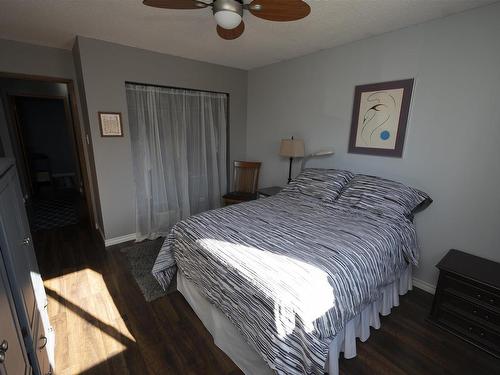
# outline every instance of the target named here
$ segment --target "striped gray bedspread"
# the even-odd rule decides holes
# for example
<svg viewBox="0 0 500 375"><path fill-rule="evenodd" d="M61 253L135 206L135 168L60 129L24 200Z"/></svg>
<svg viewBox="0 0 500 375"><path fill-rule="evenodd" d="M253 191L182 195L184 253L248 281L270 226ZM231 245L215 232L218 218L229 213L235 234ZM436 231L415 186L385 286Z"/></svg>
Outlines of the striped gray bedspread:
<svg viewBox="0 0 500 375"><path fill-rule="evenodd" d="M166 239L153 268L153 273L164 288L168 286L178 267L209 301L222 311L237 328L246 340L278 374L323 374L327 360L329 344L345 323L361 311L363 306L377 299L380 287L393 282L409 263L417 264L418 254L414 224L403 217L399 219L384 217L362 210L350 208L293 193L281 193L273 197L227 207L196 215L178 223Z"/></svg>

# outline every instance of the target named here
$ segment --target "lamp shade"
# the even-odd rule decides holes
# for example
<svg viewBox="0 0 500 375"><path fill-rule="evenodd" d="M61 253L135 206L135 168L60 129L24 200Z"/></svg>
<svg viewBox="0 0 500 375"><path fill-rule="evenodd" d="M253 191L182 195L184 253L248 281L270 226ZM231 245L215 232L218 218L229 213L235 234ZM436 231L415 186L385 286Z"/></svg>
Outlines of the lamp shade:
<svg viewBox="0 0 500 375"><path fill-rule="evenodd" d="M282 156L295 158L296 157L303 157L305 153L304 141L299 139L282 139L280 147L280 155Z"/></svg>

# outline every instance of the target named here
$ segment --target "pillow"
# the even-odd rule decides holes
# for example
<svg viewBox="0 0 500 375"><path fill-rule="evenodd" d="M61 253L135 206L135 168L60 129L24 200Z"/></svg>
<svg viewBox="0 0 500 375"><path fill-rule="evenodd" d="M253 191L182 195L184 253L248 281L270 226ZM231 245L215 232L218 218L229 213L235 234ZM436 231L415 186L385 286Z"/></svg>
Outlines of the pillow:
<svg viewBox="0 0 500 375"><path fill-rule="evenodd" d="M422 209L430 204L432 200L426 193L395 181L389 180L374 176L362 175L356 175L349 183L342 192L337 201L338 204L346 206L369 210L380 215L387 215L391 216L398 215L403 215L412 221L414 212L419 209Z"/></svg>
<svg viewBox="0 0 500 375"><path fill-rule="evenodd" d="M324 200L336 200L342 190L354 176L354 174L348 171L329 169L316 169L312 168L303 170L290 184L283 188L282 192L294 193L292 192L299 193L312 197Z"/></svg>

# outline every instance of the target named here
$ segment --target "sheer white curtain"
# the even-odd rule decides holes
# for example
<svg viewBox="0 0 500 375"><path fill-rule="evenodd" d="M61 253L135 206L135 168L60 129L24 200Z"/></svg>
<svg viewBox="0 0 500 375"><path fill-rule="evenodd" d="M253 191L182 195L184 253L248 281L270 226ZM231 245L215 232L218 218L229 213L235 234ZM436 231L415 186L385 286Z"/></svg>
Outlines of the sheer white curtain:
<svg viewBox="0 0 500 375"><path fill-rule="evenodd" d="M127 83L126 88L136 191L136 224L137 240L152 239L167 235L170 228L178 221L191 215L220 206L221 196L226 190L226 138L227 116L227 94L222 94L134 84Z"/></svg>

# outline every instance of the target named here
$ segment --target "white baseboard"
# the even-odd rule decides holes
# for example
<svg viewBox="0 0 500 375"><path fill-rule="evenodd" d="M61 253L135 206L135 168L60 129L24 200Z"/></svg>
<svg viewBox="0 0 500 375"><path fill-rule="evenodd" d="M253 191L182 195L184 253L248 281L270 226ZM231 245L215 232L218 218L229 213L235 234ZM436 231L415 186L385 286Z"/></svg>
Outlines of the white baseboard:
<svg viewBox="0 0 500 375"><path fill-rule="evenodd" d="M414 286L427 292L433 294L435 294L436 286L434 285L419 279L415 278L413 278L413 284Z"/></svg>
<svg viewBox="0 0 500 375"><path fill-rule="evenodd" d="M107 247L111 246L125 242L131 241L135 241L136 239L136 234L135 233L122 236L121 236L108 239L105 240L105 247Z"/></svg>

